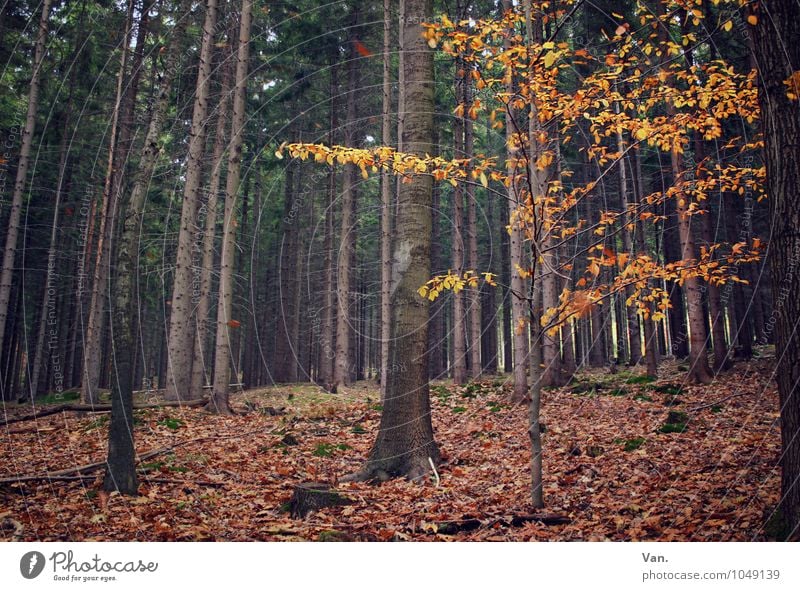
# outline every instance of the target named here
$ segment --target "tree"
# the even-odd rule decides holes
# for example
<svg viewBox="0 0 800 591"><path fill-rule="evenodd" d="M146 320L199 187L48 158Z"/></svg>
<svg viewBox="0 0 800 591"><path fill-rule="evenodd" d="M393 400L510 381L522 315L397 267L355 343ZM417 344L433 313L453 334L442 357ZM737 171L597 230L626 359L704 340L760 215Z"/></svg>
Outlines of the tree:
<svg viewBox="0 0 800 591"><path fill-rule="evenodd" d="M168 343L168 364L166 396L168 400L179 400L188 397L191 385L194 333L191 329L191 320L193 309L192 287L193 271L200 271L193 262L194 256L193 244L199 225L197 221L203 157L205 152L206 135L214 37L217 17L217 0L206 1L201 47L199 58L186 170L186 180L184 187L173 285Z"/></svg>
<svg viewBox="0 0 800 591"><path fill-rule="evenodd" d="M758 5L758 10L749 15L760 79L759 97L761 106L767 176L766 188L769 199L772 229L769 259L772 277L777 365L776 371L780 403L782 448L781 463L782 473L780 510L786 538L796 538L800 527L800 333L797 329L800 321L800 274L797 267L800 262L800 239L796 231L800 224L800 203L796 200L800 187L800 158L797 151L800 141L800 28L800 6L794 0L771 0Z"/></svg>
<svg viewBox="0 0 800 591"><path fill-rule="evenodd" d="M236 230L235 217L235 204L240 185L240 175L244 133L246 97L248 74L249 48L253 0L242 0L233 104L233 110L227 168L222 248L220 267L219 293L217 317L215 366L213 392L207 408L221 414L231 414L229 399L229 387L231 360L231 331L239 325L232 317L233 301L233 278Z"/></svg>
<svg viewBox="0 0 800 591"><path fill-rule="evenodd" d="M136 495L138 487L136 471L133 425L133 383L134 319L136 315L132 305L137 275L138 250L137 243L148 185L153 174L160 149L158 139L163 127L175 75L177 70L190 13L191 0L182 0L174 13L175 23L166 53L164 69L161 73L154 104L125 215L121 220L122 228L118 247L116 278L113 291L113 359L111 413L106 473L103 486L106 491L118 491L123 494Z"/></svg>
<svg viewBox="0 0 800 591"><path fill-rule="evenodd" d="M48 28L48 20L52 0L43 0L42 9L36 38L31 77L28 94L28 106L24 129L22 133L22 141L7 226L5 246L3 255L2 270L0 270L0 349L3 344L8 313L17 247L24 193L27 186L27 176L36 121L42 64L44 59Z"/></svg>
<svg viewBox="0 0 800 591"><path fill-rule="evenodd" d="M428 300L419 294L417 289L429 279L430 261L432 180L430 176L416 175L405 180L400 186L394 249L393 291L391 300L392 322L389 355L390 366L379 431L364 469L356 477L360 479L391 476L404 476L418 481L431 472L440 459L432 428L429 397L427 345ZM402 143L408 153L421 157L432 153L434 99L433 70L433 54L422 35L424 22L430 22L432 15L432 0L406 0L403 36L405 101Z"/></svg>

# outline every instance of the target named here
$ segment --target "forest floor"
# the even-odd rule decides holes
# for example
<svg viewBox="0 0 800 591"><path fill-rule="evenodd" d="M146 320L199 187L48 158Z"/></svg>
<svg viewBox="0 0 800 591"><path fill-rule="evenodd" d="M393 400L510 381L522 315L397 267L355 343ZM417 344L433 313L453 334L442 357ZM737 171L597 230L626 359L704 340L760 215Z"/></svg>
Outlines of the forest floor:
<svg viewBox="0 0 800 591"><path fill-rule="evenodd" d="M161 408L135 411L136 451L163 450L140 463L140 496L132 498L102 493L102 469L74 481L31 481L0 484L0 540L511 540L676 540L713 541L770 539L768 524L780 487L778 405L772 378L772 358L737 364L710 386L689 386L676 363L663 364L657 382L650 382L637 370L581 372L571 385L543 393L545 511L533 512L529 502L529 448L526 407L510 406L508 377L495 375L463 387L437 381L431 388L434 428L444 461L438 469L439 481L420 485L397 479L380 484L340 483L336 488L355 502L293 519L286 509L295 485L305 482L329 482L360 469L379 425L378 391L374 383L359 383L332 396L309 384L251 390L232 396L238 416L220 417L199 409ZM0 436L0 479L57 471L104 459L109 415L68 412L3 426ZM562 517L560 525L528 519L533 513ZM29 407L5 407L6 418L31 412Z"/></svg>

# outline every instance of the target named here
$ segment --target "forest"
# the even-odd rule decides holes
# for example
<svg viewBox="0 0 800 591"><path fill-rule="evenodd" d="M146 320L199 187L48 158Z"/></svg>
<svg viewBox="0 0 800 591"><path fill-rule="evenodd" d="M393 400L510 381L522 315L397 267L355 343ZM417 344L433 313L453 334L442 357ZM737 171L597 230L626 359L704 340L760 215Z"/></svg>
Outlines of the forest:
<svg viewBox="0 0 800 591"><path fill-rule="evenodd" d="M13 541L799 541L800 523L800 3L789 0L6 0L0 3L0 402L0 540Z"/></svg>

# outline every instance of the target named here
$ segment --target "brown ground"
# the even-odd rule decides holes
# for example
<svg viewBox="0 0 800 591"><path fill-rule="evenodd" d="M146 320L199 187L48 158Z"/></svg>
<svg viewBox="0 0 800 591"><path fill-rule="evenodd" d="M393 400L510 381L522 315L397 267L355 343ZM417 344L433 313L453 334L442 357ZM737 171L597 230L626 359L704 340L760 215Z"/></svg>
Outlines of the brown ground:
<svg viewBox="0 0 800 591"><path fill-rule="evenodd" d="M568 525L548 525L535 521L512 525L511 517L533 513L528 504L529 458L525 407L509 407L506 377L492 377L467 388L435 383L431 393L435 431L443 454L439 486L395 480L380 485L348 483L337 486L356 503L323 510L296 521L284 510L295 484L310 481L330 482L359 468L368 451L379 422L375 384L361 383L332 396L311 385L281 386L237 394L232 398L241 416L217 417L198 409L169 408L137 411L137 448L140 453L178 443L174 450L144 461L139 498L107 497L100 489L101 472L86 482L31 482L0 485L0 540L550 540L767 540L764 528L778 499L780 443L776 394L769 359L738 365L708 388L682 385L683 373L673 365L663 366L657 384L626 384L634 373L581 373L577 384L543 394L545 496L546 514L567 517ZM41 474L103 459L108 416L67 413L5 426L0 434L0 478ZM689 414L685 432L658 433L670 410ZM7 417L30 412L30 408L6 407ZM297 438L297 446L281 443L287 433ZM153 479L182 480L186 483L155 483ZM677 400L669 387L683 387ZM454 533L453 521L468 527ZM270 409L288 413L271 416Z"/></svg>

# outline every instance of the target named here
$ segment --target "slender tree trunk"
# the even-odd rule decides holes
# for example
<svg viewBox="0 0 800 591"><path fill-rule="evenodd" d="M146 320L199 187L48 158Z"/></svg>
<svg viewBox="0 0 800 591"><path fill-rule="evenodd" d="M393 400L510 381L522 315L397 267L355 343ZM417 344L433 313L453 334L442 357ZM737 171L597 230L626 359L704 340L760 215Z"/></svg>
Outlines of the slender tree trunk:
<svg viewBox="0 0 800 591"><path fill-rule="evenodd" d="M473 379L479 378L482 370L481 359L481 309L480 288L467 286L466 291L469 302L469 347L471 375ZM468 269L475 273L479 273L478 264L477 209L474 185L469 181L465 187L465 193L467 205ZM471 161L474 155L474 126L471 117L464 117L464 157ZM465 69L464 83L463 87L465 112L469 112L472 103L471 90L471 78ZM467 179L471 179L472 165L468 162L466 169Z"/></svg>
<svg viewBox="0 0 800 591"><path fill-rule="evenodd" d="M395 261L391 307L392 313L392 330L390 342L390 365L398 370L389 372L384 405L378 434L365 468L357 477L361 478L401 476L420 481L439 461L438 447L434 439L431 419L428 382L427 333L429 302L418 294L417 289L429 279L430 261L432 177L420 174L400 186L394 253ZM406 0L406 16L403 34L405 87L408 111L405 115L402 143L406 152L421 156L432 153L434 94L433 54L422 36L422 22L429 22L432 17L432 0Z"/></svg>
<svg viewBox="0 0 800 591"><path fill-rule="evenodd" d="M510 279L513 341L513 363L514 387L512 402L520 402L528 398L529 330L527 323L529 316L525 300L528 293L527 283L518 270L527 268L524 255L523 232L516 211L525 203L520 194L523 177L518 174L521 160L518 146L524 129L518 128L517 113L510 101L506 107L506 126L507 166L510 179L508 191L508 198L510 233L509 247L510 261ZM510 95L514 92L513 70L509 68L506 73L506 90ZM511 10L510 0L504 0L504 10ZM510 47L510 40L505 40L506 47Z"/></svg>
<svg viewBox="0 0 800 591"><path fill-rule="evenodd" d="M57 247L61 202L68 161L68 141L71 124L72 104L72 84L66 112L63 116L64 120L59 156L58 174L54 198L50 240L48 249L47 264L42 305L33 364L31 371L29 395L32 399L38 395L40 384L39 379L43 368L47 370L47 362L53 354L52 345L48 345L48 353L45 358L45 342L47 338L47 327L51 326L50 333L51 338L57 334L58 313L56 315L56 269L58 253ZM71 84L75 77L71 76Z"/></svg>
<svg viewBox="0 0 800 591"><path fill-rule="evenodd" d="M219 296L217 317L215 366L213 392L207 408L220 414L230 414L229 391L231 360L231 331L236 329L231 317L233 300L233 273L236 231L235 222L235 205L240 183L241 160L243 147L250 35L253 0L242 0L233 104L233 110L228 157L219 288Z"/></svg>
<svg viewBox="0 0 800 591"><path fill-rule="evenodd" d="M452 369L453 383L457 385L465 384L467 375L466 324L466 316L464 291L453 292L453 329L452 333L453 345L453 362ZM464 190L462 183L458 183L453 192L452 249L452 258L453 272L459 276L463 276L464 270L464 251L463 220ZM453 121L453 148L454 158L460 159L464 157L464 138L465 122L463 116L457 116ZM463 100L465 82L464 64L463 59L459 57L456 61L455 94L459 102ZM462 14L462 5L460 0L456 4L456 13L460 18Z"/></svg>
<svg viewBox="0 0 800 591"><path fill-rule="evenodd" d="M132 358L134 343L133 326L136 315L132 305L137 273L136 268L138 250L137 245L147 188L154 170L159 151L158 139L161 134L186 30L191 0L183 0L175 13L176 23L171 36L164 69L160 80L126 214L122 221L123 229L119 241L113 311L113 338L114 370L112 374L112 407L109 431L109 441L104 488L107 492L116 490L123 494L136 495L138 486L135 465L135 453L133 433L133 405Z"/></svg>
<svg viewBox="0 0 800 591"><path fill-rule="evenodd" d="M126 23L126 29L117 78L116 96L112 114L107 165L101 205L100 221L87 329L81 397L83 404L95 404L99 402L99 390L106 329L107 303L110 275L110 264L119 197L119 193L115 192L115 174L121 174L114 165L119 161L117 154L120 113L122 105L129 50L132 35L133 15L135 4L134 0L129 0Z"/></svg>
<svg viewBox="0 0 800 591"><path fill-rule="evenodd" d="M786 538L797 540L800 533L800 386L800 300L797 296L800 291L800 239L796 230L800 225L800 206L796 197L800 191L800 101L788 99L787 90L800 97L800 84L796 79L800 68L800 5L794 0L772 0L759 5L756 24L752 29L760 77L760 95L767 175L767 190L772 228L769 253L774 307L776 352L779 352L776 372L780 402L782 449L781 459L782 483L780 510ZM792 74L795 81L788 87L784 83Z"/></svg>
<svg viewBox="0 0 800 591"><path fill-rule="evenodd" d="M336 197L336 166L331 166L328 173L327 204L325 209L324 250L325 283L324 290L324 315L322 327L322 339L320 345L320 376L325 388L331 389L334 382L335 335L334 328L336 321L335 281L333 256L335 216L334 205ZM328 144L332 146L335 142L335 131L337 127L336 109L337 105L338 83L337 77L338 69L336 62L338 56L335 54L330 57L330 77L329 96L330 100Z"/></svg>
<svg viewBox="0 0 800 591"><path fill-rule="evenodd" d="M205 215L202 242L202 259L199 284L199 294L196 313L196 335L193 345L193 356L190 393L190 398L197 399L202 396L204 385L210 385L210 369L212 365L212 356L208 352L211 299L212 291L219 188L221 182L226 143L226 127L229 121L230 111L230 99L235 53L231 52L224 52L224 63L220 66L222 70L222 77L220 95L216 110L217 118L211 164L211 168L205 204ZM229 42L233 46L232 35Z"/></svg>
<svg viewBox="0 0 800 591"><path fill-rule="evenodd" d="M28 106L25 125L22 136L20 153L8 221L2 267L0 274L0 349L2 348L7 320L17 246L24 192L27 185L27 174L29 166L31 148L35 129L40 85L41 71L48 31L48 22L51 0L43 0L41 13L35 46L31 80L29 85Z"/></svg>
<svg viewBox="0 0 800 591"><path fill-rule="evenodd" d="M530 369L532 382L529 407L528 430L531 446L531 501L534 508L544 507L543 494L542 447L540 418L541 390L547 378L546 373L549 368L547 356L547 336L541 324L543 310L538 302L543 301L544 308L548 307L548 296L545 292L540 299L539 290L548 291L555 282L555 261L552 256L555 249L551 247L549 253L542 256L543 264L539 263L540 254L544 246L538 238L531 241L531 257L534 280L530 289L529 306L530 322L533 340L530 361ZM528 121L529 148L527 173L529 187L540 194L544 194L547 186L542 173L538 169L534 155L537 151L534 147L539 126L536 103L531 103L532 115ZM525 5L526 37L529 43L540 40L539 30L535 35L532 14L533 0L528 0ZM531 195L534 209L534 222L540 230L544 224L546 206L543 201L541 205L536 204L536 195ZM546 236L545 243L552 243L552 239ZM529 74L533 78L533 63ZM547 281L547 274L552 279Z"/></svg>
<svg viewBox="0 0 800 591"><path fill-rule="evenodd" d="M380 340L381 344L380 363L380 384L381 400L385 400L389 355L389 338L391 327L391 311L390 307L392 263L391 254L391 245L392 180L389 170L383 170L381 178L381 301ZM391 28L391 0L383 0L383 52L382 115L382 142L384 146L391 146L391 72L390 68Z"/></svg>
<svg viewBox="0 0 800 591"><path fill-rule="evenodd" d="M352 378L350 370L353 359L351 353L351 332L354 316L351 309L354 304L352 269L355 251L356 213L355 165L347 165L343 175L342 192L342 211L339 255L338 262L336 349L334 372L334 386L350 385ZM359 20L359 8L355 7L351 16L353 25L351 29L348 69L347 119L344 130L345 145L353 146L358 81L357 60L355 49L356 33Z"/></svg>
<svg viewBox="0 0 800 591"><path fill-rule="evenodd" d="M170 400L188 399L190 395L194 344L191 317L199 298L201 268L196 267L194 243L200 225L197 220L199 209L199 197L206 140L206 127L208 120L208 101L211 82L214 36L217 13L217 0L206 0L204 20L191 127L189 133L187 162L180 221L172 295L168 343L168 367L165 399Z"/></svg>

